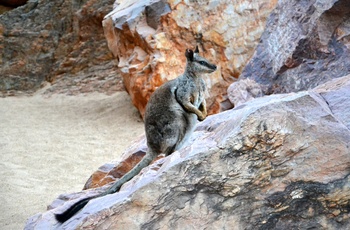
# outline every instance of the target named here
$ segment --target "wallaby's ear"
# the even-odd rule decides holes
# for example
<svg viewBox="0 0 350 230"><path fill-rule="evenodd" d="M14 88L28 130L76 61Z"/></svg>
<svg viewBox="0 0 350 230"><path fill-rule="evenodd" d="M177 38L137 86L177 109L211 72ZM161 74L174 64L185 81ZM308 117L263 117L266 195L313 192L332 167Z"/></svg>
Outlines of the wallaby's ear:
<svg viewBox="0 0 350 230"><path fill-rule="evenodd" d="M185 55L187 59L188 60L192 62L193 60L194 53L193 52L191 49L186 49Z"/></svg>
<svg viewBox="0 0 350 230"><path fill-rule="evenodd" d="M194 53L199 53L198 45L196 45L196 49L195 49Z"/></svg>

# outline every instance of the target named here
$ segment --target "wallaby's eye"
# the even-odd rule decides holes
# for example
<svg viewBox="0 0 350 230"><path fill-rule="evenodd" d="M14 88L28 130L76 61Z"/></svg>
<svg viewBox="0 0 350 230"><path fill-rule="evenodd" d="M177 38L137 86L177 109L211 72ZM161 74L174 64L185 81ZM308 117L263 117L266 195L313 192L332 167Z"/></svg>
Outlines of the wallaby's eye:
<svg viewBox="0 0 350 230"><path fill-rule="evenodd" d="M205 65L205 62L204 61L200 61L198 62L202 65Z"/></svg>

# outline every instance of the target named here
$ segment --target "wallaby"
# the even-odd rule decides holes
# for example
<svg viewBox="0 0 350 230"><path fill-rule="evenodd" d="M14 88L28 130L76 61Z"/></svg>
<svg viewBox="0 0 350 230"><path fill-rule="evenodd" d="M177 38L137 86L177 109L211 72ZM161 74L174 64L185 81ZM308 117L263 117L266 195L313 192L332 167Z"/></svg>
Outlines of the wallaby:
<svg viewBox="0 0 350 230"><path fill-rule="evenodd" d="M76 203L61 214L56 214L56 219L60 222L64 222L70 218L81 209L92 199L114 193L118 191L122 185L131 179L147 166L160 154L168 155L179 149L186 141L192 132L197 119L201 121L205 119L207 115L205 96L206 86L199 74L206 73L211 73L217 69L216 65L212 64L207 60L199 55L198 45L194 52L188 48L185 53L187 61L185 72L177 78L167 82L162 85L152 94L146 107L145 116L145 127L148 149L146 154L140 162L136 166L117 181L106 191L96 196L83 199Z"/></svg>

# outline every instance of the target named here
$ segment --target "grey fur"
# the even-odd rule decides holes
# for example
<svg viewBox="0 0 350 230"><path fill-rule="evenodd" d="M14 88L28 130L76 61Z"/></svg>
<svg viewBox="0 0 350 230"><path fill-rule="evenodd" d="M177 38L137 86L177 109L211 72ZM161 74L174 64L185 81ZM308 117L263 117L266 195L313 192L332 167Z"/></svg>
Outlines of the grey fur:
<svg viewBox="0 0 350 230"><path fill-rule="evenodd" d="M75 204L64 213L55 216L58 221L63 222L68 219L85 206L88 201L94 198L117 192L123 184L131 179L147 166L160 154L168 155L181 148L191 134L196 123L197 119L201 121L205 119L207 115L205 96L206 86L203 80L200 76L203 73L210 73L216 70L216 66L198 54L198 48L194 51L188 49L185 54L187 59L185 72L177 78L167 82L158 88L152 95L146 107L145 118L145 127L148 149L147 153L141 161L130 171L117 181L105 192L95 197L89 199L85 199Z"/></svg>

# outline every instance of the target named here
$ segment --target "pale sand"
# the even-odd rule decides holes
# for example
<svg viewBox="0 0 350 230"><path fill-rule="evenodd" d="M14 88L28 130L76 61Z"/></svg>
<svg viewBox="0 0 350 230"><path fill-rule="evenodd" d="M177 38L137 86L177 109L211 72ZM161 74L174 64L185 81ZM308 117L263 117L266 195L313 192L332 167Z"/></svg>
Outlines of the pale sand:
<svg viewBox="0 0 350 230"><path fill-rule="evenodd" d="M128 95L123 91L110 96L99 94L93 94L74 96L54 95L49 98L45 98L39 94L29 97L16 97L0 98L0 178L1 182L0 191L0 229L23 229L27 218L39 212L44 212L46 208L59 194L80 191L88 178L97 168L105 163L118 159L127 147L138 137L144 133L143 123L136 110L132 105Z"/></svg>

